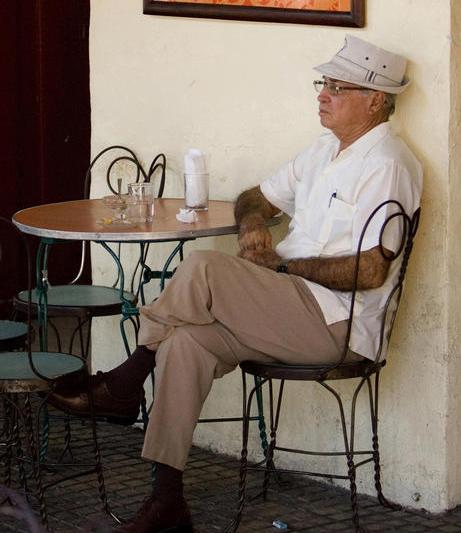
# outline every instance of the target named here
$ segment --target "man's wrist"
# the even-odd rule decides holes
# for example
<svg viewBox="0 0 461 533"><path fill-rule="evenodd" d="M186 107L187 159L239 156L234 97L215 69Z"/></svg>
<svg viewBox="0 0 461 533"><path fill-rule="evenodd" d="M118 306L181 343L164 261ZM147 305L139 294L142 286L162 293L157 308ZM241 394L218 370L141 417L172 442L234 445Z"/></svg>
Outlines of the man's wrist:
<svg viewBox="0 0 461 533"><path fill-rule="evenodd" d="M278 265L275 272L288 274L288 265L289 261L287 260L282 260Z"/></svg>
<svg viewBox="0 0 461 533"><path fill-rule="evenodd" d="M252 214L242 218L239 223L239 230L251 230L257 227L266 226L266 221L261 215L257 214Z"/></svg>

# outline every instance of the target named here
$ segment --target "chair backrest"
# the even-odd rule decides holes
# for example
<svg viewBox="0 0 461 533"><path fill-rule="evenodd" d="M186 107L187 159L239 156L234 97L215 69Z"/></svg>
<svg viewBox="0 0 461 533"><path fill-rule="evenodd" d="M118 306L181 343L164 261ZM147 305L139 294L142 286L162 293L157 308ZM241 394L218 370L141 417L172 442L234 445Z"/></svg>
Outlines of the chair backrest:
<svg viewBox="0 0 461 533"><path fill-rule="evenodd" d="M379 337L378 348L375 353L374 362L378 363L384 359L394 324L403 289L404 282L409 260L419 223L420 213L420 207L411 216L406 213L400 202L393 200L388 200L376 207L370 215L365 223L360 236L356 252L353 288L351 295L347 334L341 359L333 367L337 366L343 362L349 351L350 339L356 314L357 297L359 293L358 284L360 261L363 243L368 231L377 218L386 213L384 221L381 226L378 248L381 254L390 264L388 277L393 276L392 284L390 282L384 305L380 310L380 328L376 333ZM388 230L399 231L397 250L390 254L385 245L385 237Z"/></svg>
<svg viewBox="0 0 461 533"><path fill-rule="evenodd" d="M150 182L160 172L160 180L157 195L160 199L164 191L166 176L166 156L162 153L157 154L152 161L147 172L145 170L134 151L127 147L120 145L112 145L102 150L94 157L89 166L85 176L84 185L84 199L90 198L92 172L97 162L102 160L102 158L110 152L118 154L116 157L108 162L105 174L108 190L113 194L119 193L117 180L119 174L117 170L122 169L123 185L125 189L128 183L140 182L142 176L142 181ZM134 174L129 172L127 167L127 163L131 163Z"/></svg>
<svg viewBox="0 0 461 533"><path fill-rule="evenodd" d="M112 145L101 150L92 160L85 175L84 186L84 199L90 198L92 173L97 163L102 163L106 165L105 170L105 181L109 193L116 194L119 192L119 187L121 187L122 192L126 192L128 183L137 183L140 181L150 182L160 173L159 185L157 191L157 197L161 198L164 192L166 177L166 156L162 153L157 154L153 159L147 172L146 172L137 155L132 149L122 145ZM82 241L82 250L80 263L78 272L70 282L72 284L77 283L80 279L84 269L88 247L88 243ZM116 286L119 280L118 276L112 286ZM109 157L114 154L113 160ZM131 285L135 284L133 279Z"/></svg>

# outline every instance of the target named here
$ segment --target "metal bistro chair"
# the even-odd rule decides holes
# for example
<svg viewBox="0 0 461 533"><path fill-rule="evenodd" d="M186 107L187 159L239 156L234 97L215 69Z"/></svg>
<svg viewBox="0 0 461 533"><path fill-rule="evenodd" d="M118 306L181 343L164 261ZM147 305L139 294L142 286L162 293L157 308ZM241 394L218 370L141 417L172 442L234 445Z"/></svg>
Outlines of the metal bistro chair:
<svg viewBox="0 0 461 533"><path fill-rule="evenodd" d="M27 351L11 351L3 347L0 353L0 393L3 401L4 429L0 442L0 460L5 472L4 482L7 487L11 486L14 471L18 476L18 482L28 498L33 492L38 499L40 517L44 526L48 528L48 518L44 493L47 488L68 479L93 472L97 474L100 496L105 510L110 514L106 496L100 453L97 440L96 427L93 419L93 435L95 459L94 467L88 470L88 465L83 465L86 469L44 485L42 473L46 468L49 473L49 467L60 466L66 469L67 465L57 465L43 464L39 452L39 439L41 415L48 395L52 390L54 381L58 378L82 369L85 363L83 359L77 356L59 352L31 351L31 272L30 251L26 237L9 221L1 216L0 223L8 226L20 236L24 251L24 259L27 263L29 301L27 316ZM8 503L15 505L12 499L7 497L0 503L1 507ZM1 260L5 262L5 254Z"/></svg>
<svg viewBox="0 0 461 533"><path fill-rule="evenodd" d="M62 349L58 330L50 319L57 317L74 317L77 321L77 325L70 338L69 352L73 352L73 344L78 334L81 353L86 360L89 350L91 323L92 318L121 314L124 304L135 308L138 296L134 288L134 275L129 291L120 285L124 279L120 264L121 244L116 245L116 251L106 243L101 243L116 260L118 268L116 278L112 286L105 286L78 284L84 269L89 243L83 241L80 267L78 273L68 285L50 285L48 278L48 261L52 245L63 242L45 238L41 240L37 254L37 286L32 295L32 303L42 325L49 324L57 336L59 350ZM123 187L128 182L138 182L142 176L144 181L150 181L157 172L161 171L159 190L159 197L163 194L165 183L165 174L166 160L164 155L160 154L154 158L148 172L145 172L134 151L121 145L114 145L104 149L95 156L86 173L84 185L84 198L90 198L91 179L96 163L105 161L108 153L118 153L116 157L107 163L105 174L108 191L113 194L118 193L123 181ZM27 291L21 291L14 300L15 310L25 314L27 307ZM41 348L46 348L46 327L41 330L43 341ZM83 339L83 326L89 324L87 338ZM136 328L135 318L128 317ZM134 172L128 172L128 165ZM124 176L117 180L116 176Z"/></svg>
<svg viewBox="0 0 461 533"><path fill-rule="evenodd" d="M373 461L375 485L379 502L384 505L395 509L399 507L388 502L382 492L380 477L380 458L378 442L378 389L380 372L386 363L384 357L402 292L404 279L419 220L419 208L410 219L399 202L390 200L377 207L369 217L361 234L356 255L354 286L351 296L348 330L342 355L334 365L293 365L265 363L246 361L240 364L243 382L243 428L238 509L236 517L229 527L228 531L236 531L240 523L246 500L246 476L248 470L264 470L264 478L262 494L266 499L270 474L277 475L291 470L275 468L274 459L274 451L287 452L318 456L341 456L346 459L347 475L317 472L297 471L290 473L322 477L328 479L338 479L349 480L353 522L355 531L363 531L360 526L358 509L356 479L356 468ZM392 210L385 213L387 217L381 229L380 240L380 252L392 263L400 261L397 280L390 291L382 311L380 330L375 333L379 336L379 346L374 359L350 363L344 362L348 349L355 309L360 256L365 233L373 219L381 209ZM345 451L312 451L295 449L279 445L277 441L277 430L279 425L284 387L286 381L314 382L333 395L338 406ZM252 400L259 390L267 383L269 391L270 426L270 441L268 449L262 462L254 466L249 465L247 460L249 429L249 422ZM365 383L368 392L372 437L370 450L355 450L355 427L357 398ZM345 414L345 408L339 391L334 389L331 381L359 378L354 388L350 408L349 430ZM391 222L398 224L401 231L400 248L390 258L383 244L383 237L386 229ZM247 374L261 379L248 394L246 380ZM273 379L280 382L278 395L274 394ZM360 457L360 462L354 462Z"/></svg>
<svg viewBox="0 0 461 533"><path fill-rule="evenodd" d="M48 260L53 244L66 242L52 239L42 239L39 246L36 263L37 287L33 292L32 299L34 311L37 315L42 326L40 333L42 350L47 344L47 324L55 331L58 342L58 349L61 349L59 333L51 319L58 317L76 317L77 325L71 337L68 351L72 353L75 338L78 334L82 356L87 359L89 351L91 324L92 317L122 315L121 331L126 353L130 354L125 328L126 321L131 322L137 338L139 322L136 306L138 298L143 305L145 301L144 287L152 280L159 280L161 290L173 273L172 262L177 255L182 262L184 243L190 239L179 239L175 239L174 247L161 270L152 270L147 264L149 244L140 244L139 260L125 291L125 278L121 262L121 244L110 245L103 242L99 243L112 257L117 265L116 278L112 286L83 285L78 283L82 275L88 251L89 243L83 241L81 260L78 273L68 285L50 285L48 274ZM85 176L84 187L84 199L89 198L93 173L98 165L105 165L105 178L108 192L116 194L130 182L158 180L157 198L163 198L166 181L166 156L162 153L155 155L146 172L133 149L120 145L113 145L103 149L93 158ZM15 311L25 313L27 308L27 291L23 291L14 298ZM83 326L89 324L87 338L83 338Z"/></svg>

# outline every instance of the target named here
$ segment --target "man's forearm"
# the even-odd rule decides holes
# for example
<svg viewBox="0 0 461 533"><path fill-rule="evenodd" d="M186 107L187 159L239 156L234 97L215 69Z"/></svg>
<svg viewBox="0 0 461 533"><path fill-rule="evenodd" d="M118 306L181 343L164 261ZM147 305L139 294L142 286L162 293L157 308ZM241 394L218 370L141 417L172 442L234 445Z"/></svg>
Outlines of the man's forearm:
<svg viewBox="0 0 461 533"><path fill-rule="evenodd" d="M331 289L347 291L353 290L356 261L356 256L348 256L346 257L312 258L308 259L296 259L290 260L287 264L288 273L297 275ZM376 288L382 285L386 278L389 267L389 260L383 257L378 246L368 251L362 252L360 259L359 272L357 283L357 289L363 290Z"/></svg>
<svg viewBox="0 0 461 533"><path fill-rule="evenodd" d="M243 224L250 223L254 225L263 224L278 212L278 209L273 206L264 196L258 186L242 192L238 197L235 205L234 212L236 221L239 226Z"/></svg>
<svg viewBox="0 0 461 533"><path fill-rule="evenodd" d="M266 221L279 211L263 196L259 187L255 187L240 194L235 205L235 217L236 221L239 226L239 246L241 252L248 250L263 250L272 248L272 238L270 232L266 226Z"/></svg>

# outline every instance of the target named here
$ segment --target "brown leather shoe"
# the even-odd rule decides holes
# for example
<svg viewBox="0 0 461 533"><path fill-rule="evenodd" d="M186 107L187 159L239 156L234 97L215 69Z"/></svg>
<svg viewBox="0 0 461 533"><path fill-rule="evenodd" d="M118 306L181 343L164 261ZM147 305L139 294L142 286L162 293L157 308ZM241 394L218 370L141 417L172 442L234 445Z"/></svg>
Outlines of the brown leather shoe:
<svg viewBox="0 0 461 533"><path fill-rule="evenodd" d="M86 389L88 381L90 375L87 368L83 367L82 369L70 373L58 378L54 382L53 387L53 391L59 394L67 394L81 391Z"/></svg>
<svg viewBox="0 0 461 533"><path fill-rule="evenodd" d="M73 378L66 387L66 379L60 380L51 394L47 397L47 402L56 408L66 413L81 417L90 417L90 410L88 394L89 387L91 389L93 404L93 416L105 418L110 422L126 425L130 425L135 423L137 419L140 407L141 397L141 393L137 394L130 398L122 399L113 396L108 389L105 380L105 373L99 372L94 376L89 376L84 380L81 376L77 379Z"/></svg>
<svg viewBox="0 0 461 533"><path fill-rule="evenodd" d="M193 529L190 512L187 503L183 497L163 501L152 496L144 501L144 503L133 520L123 525L120 529L116 529L117 533L193 533Z"/></svg>

